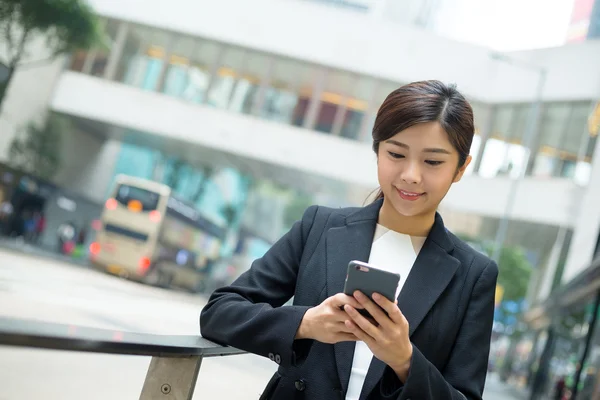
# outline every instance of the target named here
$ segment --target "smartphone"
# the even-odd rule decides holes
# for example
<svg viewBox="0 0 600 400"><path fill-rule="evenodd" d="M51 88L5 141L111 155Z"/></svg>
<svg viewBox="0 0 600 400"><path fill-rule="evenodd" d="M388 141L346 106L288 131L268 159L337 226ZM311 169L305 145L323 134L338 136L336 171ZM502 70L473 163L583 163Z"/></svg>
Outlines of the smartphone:
<svg viewBox="0 0 600 400"><path fill-rule="evenodd" d="M387 271L377 268L365 262L354 260L349 263L347 273L344 289L345 295L353 296L354 291L358 290L372 299L373 292L377 292L392 302L396 302L396 294L400 279L400 274ZM372 318L368 311L364 310L357 310L362 315L368 318Z"/></svg>

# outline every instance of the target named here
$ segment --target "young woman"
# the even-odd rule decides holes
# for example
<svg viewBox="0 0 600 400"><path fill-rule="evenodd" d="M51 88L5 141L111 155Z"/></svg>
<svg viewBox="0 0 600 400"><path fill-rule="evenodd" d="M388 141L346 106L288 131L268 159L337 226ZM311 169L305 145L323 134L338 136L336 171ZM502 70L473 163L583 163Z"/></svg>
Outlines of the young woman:
<svg viewBox="0 0 600 400"><path fill-rule="evenodd" d="M442 219L436 210L453 183L460 180L471 160L469 152L474 132L472 108L458 91L437 81L409 83L391 93L379 109L373 129L373 148L377 156L378 178L381 188L377 199L367 207L334 209L315 206L308 208L300 221L231 285L215 291L199 317L203 337L270 358L280 366L260 398L281 400L298 399L407 399L481 399L485 382L493 315L497 267L494 262L471 248L445 229ZM369 262L380 268L400 273L400 293L395 303L375 294L373 300L358 292L351 296L342 294L348 265L351 260ZM367 309L375 321L364 318L356 309ZM293 296L293 305L281 307Z"/></svg>

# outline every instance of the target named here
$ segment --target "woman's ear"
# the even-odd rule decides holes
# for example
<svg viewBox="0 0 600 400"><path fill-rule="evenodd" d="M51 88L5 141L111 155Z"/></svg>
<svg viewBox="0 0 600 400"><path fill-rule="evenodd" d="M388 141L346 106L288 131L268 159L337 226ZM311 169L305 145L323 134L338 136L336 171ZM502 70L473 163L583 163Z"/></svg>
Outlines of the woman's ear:
<svg viewBox="0 0 600 400"><path fill-rule="evenodd" d="M467 168L471 162L472 160L472 156L468 155L466 159L464 164L460 167L459 167L455 176L453 180L453 184L459 182L462 178Z"/></svg>

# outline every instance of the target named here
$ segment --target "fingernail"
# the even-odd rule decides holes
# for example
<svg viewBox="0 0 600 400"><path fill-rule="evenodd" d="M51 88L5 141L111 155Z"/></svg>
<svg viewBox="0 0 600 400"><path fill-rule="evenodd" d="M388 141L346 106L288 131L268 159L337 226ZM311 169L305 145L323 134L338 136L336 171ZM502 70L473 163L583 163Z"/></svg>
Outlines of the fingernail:
<svg viewBox="0 0 600 400"><path fill-rule="evenodd" d="M381 299L381 295L380 295L377 293L373 293L373 299L375 300L379 300Z"/></svg>

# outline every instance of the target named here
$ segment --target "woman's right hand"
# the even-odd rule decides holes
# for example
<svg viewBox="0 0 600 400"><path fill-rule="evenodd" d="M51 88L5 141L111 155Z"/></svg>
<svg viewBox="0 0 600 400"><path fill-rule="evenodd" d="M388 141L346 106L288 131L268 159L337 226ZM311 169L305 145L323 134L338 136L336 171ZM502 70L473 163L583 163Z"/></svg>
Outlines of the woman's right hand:
<svg viewBox="0 0 600 400"><path fill-rule="evenodd" d="M320 305L311 308L307 310L302 320L296 335L296 339L313 339L323 343L333 344L345 341L355 341L359 340L345 325L345 320L351 320L347 313L342 308L347 304L357 309L363 309L362 305L353 297L340 293L325 299Z"/></svg>

